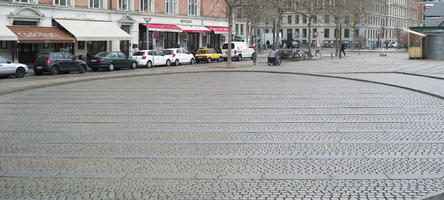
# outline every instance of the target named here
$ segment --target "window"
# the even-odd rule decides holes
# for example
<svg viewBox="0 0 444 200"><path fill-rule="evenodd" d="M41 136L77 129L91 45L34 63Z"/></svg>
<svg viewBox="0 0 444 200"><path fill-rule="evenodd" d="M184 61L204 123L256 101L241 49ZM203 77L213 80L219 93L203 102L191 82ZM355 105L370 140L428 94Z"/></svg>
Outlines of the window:
<svg viewBox="0 0 444 200"><path fill-rule="evenodd" d="M144 12L148 12L149 13L153 12L153 4L154 0L140 0L140 11Z"/></svg>
<svg viewBox="0 0 444 200"><path fill-rule="evenodd" d="M236 24L235 27L235 34L238 35L239 33L239 24Z"/></svg>
<svg viewBox="0 0 444 200"><path fill-rule="evenodd" d="M166 0L166 13L169 14L177 14L177 0Z"/></svg>
<svg viewBox="0 0 444 200"><path fill-rule="evenodd" d="M199 12L198 13L199 8L198 4L199 6L198 0L188 0L189 13L188 14L192 16L197 16Z"/></svg>
<svg viewBox="0 0 444 200"><path fill-rule="evenodd" d="M298 24L299 24L299 15L296 15L295 18L295 23Z"/></svg>
<svg viewBox="0 0 444 200"><path fill-rule="evenodd" d="M34 3L34 0L14 0L15 3L28 3L29 4Z"/></svg>
<svg viewBox="0 0 444 200"><path fill-rule="evenodd" d="M103 2L105 1L102 0L88 0L90 1L89 3L89 7L92 8L104 8Z"/></svg>
<svg viewBox="0 0 444 200"><path fill-rule="evenodd" d="M130 6L130 0L118 0L118 9L121 10L129 10Z"/></svg>
<svg viewBox="0 0 444 200"><path fill-rule="evenodd" d="M329 24L330 22L330 16L329 15L325 15L324 18L324 22L325 24Z"/></svg>
<svg viewBox="0 0 444 200"><path fill-rule="evenodd" d="M318 22L317 17L318 16L314 16L313 19L313 23L316 24L317 24L317 20Z"/></svg>
<svg viewBox="0 0 444 200"><path fill-rule="evenodd" d="M324 38L329 38L330 36L330 32L328 28L327 28L325 29L324 30Z"/></svg>
<svg viewBox="0 0 444 200"><path fill-rule="evenodd" d="M54 0L54 5L57 6L72 6L72 4L71 0Z"/></svg>
<svg viewBox="0 0 444 200"><path fill-rule="evenodd" d="M303 29L303 32L302 37L305 38L307 37L307 29Z"/></svg>
<svg viewBox="0 0 444 200"><path fill-rule="evenodd" d="M31 21L13 21L13 25L17 25L30 26L36 26L37 24L37 22L33 21L35 22Z"/></svg>
<svg viewBox="0 0 444 200"><path fill-rule="evenodd" d="M349 29L345 29L344 32L344 38L349 38L350 36L350 30Z"/></svg>
<svg viewBox="0 0 444 200"><path fill-rule="evenodd" d="M269 29L265 29L264 33L265 31L265 33L269 33Z"/></svg>
<svg viewBox="0 0 444 200"><path fill-rule="evenodd" d="M288 17L288 24L292 24L292 16L290 14Z"/></svg>
<svg viewBox="0 0 444 200"><path fill-rule="evenodd" d="M293 39L293 33L292 29L287 29L287 40L292 41Z"/></svg>
<svg viewBox="0 0 444 200"><path fill-rule="evenodd" d="M0 57L0 63L7 63L8 60L6 58Z"/></svg>
<svg viewBox="0 0 444 200"><path fill-rule="evenodd" d="M299 29L295 29L295 37L298 38L299 38Z"/></svg>
<svg viewBox="0 0 444 200"><path fill-rule="evenodd" d="M244 25L242 24L240 24L240 35L244 35Z"/></svg>
<svg viewBox="0 0 444 200"><path fill-rule="evenodd" d="M317 29L313 29L313 33L312 34L313 38L316 38L317 36Z"/></svg>
<svg viewBox="0 0 444 200"><path fill-rule="evenodd" d="M307 22L307 18L304 14L303 19L303 24L306 24Z"/></svg>
<svg viewBox="0 0 444 200"><path fill-rule="evenodd" d="M78 49L85 49L85 41L78 41Z"/></svg>
<svg viewBox="0 0 444 200"><path fill-rule="evenodd" d="M1 41L1 49L7 49L7 41Z"/></svg>

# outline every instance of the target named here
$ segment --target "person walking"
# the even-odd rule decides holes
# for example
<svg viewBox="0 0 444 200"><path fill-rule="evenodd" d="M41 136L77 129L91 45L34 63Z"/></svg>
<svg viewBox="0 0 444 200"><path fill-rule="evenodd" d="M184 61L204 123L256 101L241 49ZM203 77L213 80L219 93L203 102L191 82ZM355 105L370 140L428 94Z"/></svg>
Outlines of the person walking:
<svg viewBox="0 0 444 200"><path fill-rule="evenodd" d="M345 52L346 46L343 42L341 45L341 53L345 54L344 55L345 58L346 53Z"/></svg>
<svg viewBox="0 0 444 200"><path fill-rule="evenodd" d="M256 65L257 55L257 49L255 44L252 44L252 48L254 51L252 55L253 65Z"/></svg>

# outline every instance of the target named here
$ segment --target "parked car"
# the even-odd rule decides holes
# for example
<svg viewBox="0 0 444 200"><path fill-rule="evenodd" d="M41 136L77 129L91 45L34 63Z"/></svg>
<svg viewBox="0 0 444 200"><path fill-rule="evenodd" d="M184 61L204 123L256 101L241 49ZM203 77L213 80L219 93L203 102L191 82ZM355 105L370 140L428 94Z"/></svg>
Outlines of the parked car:
<svg viewBox="0 0 444 200"><path fill-rule="evenodd" d="M205 61L209 63L210 63L213 61L218 61L218 62L222 61L222 54L218 53L215 49L209 48L202 48L197 51L195 56L197 64L198 63L202 61Z"/></svg>
<svg viewBox="0 0 444 200"><path fill-rule="evenodd" d="M93 71L97 71L99 68L103 68L109 70L107 71L111 71L123 68L134 69L137 67L137 61L131 58L130 58L121 52L116 51L112 51L110 52L101 52L97 54L93 57L88 60L88 65Z"/></svg>
<svg viewBox="0 0 444 200"><path fill-rule="evenodd" d="M186 50L182 48L170 48L172 49L167 49L163 51L164 54L166 58L170 60L171 62L172 63L177 66L181 64L187 63L194 64L195 62L195 57L191 53Z"/></svg>
<svg viewBox="0 0 444 200"><path fill-rule="evenodd" d="M164 65L169 66L171 65L171 59L166 56L165 56L163 52L155 50L141 50L139 51L134 53L132 57L136 62L138 66L145 66L149 68L153 67L153 65L156 66Z"/></svg>
<svg viewBox="0 0 444 200"><path fill-rule="evenodd" d="M232 58L238 60L236 61L240 61L244 58L251 58L254 51L253 49L248 47L247 43L243 42L232 42L231 47L231 52ZM223 59L227 61L228 43L224 43L222 46L222 51Z"/></svg>
<svg viewBox="0 0 444 200"><path fill-rule="evenodd" d="M46 72L50 72L52 75L56 75L62 72L66 72L65 73L73 71L78 71L79 73L83 73L87 71L87 64L83 61L78 59L70 53L64 52L54 52L50 53L43 53L39 54L34 65L33 69L36 75L40 75Z"/></svg>
<svg viewBox="0 0 444 200"><path fill-rule="evenodd" d="M18 78L23 78L25 75L29 70L26 64L14 63L5 58L0 56L0 75L3 76L8 76L13 75L17 77Z"/></svg>

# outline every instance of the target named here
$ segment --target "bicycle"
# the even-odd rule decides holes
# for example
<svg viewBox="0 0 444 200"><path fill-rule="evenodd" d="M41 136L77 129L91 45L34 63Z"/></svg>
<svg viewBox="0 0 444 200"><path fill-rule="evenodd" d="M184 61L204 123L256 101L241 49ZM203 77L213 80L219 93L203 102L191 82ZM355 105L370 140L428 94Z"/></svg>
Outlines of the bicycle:
<svg viewBox="0 0 444 200"><path fill-rule="evenodd" d="M315 52L314 57L317 59L322 59L322 54L321 54L319 49L316 49Z"/></svg>

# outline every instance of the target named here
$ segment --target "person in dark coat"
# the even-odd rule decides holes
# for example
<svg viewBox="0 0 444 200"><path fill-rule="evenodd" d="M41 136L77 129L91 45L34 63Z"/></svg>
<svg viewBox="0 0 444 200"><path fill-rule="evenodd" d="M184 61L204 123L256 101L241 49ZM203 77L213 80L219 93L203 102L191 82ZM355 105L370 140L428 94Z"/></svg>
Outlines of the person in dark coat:
<svg viewBox="0 0 444 200"><path fill-rule="evenodd" d="M345 57L346 53L345 52L346 46L343 42L341 45L341 53L345 54L344 55Z"/></svg>

